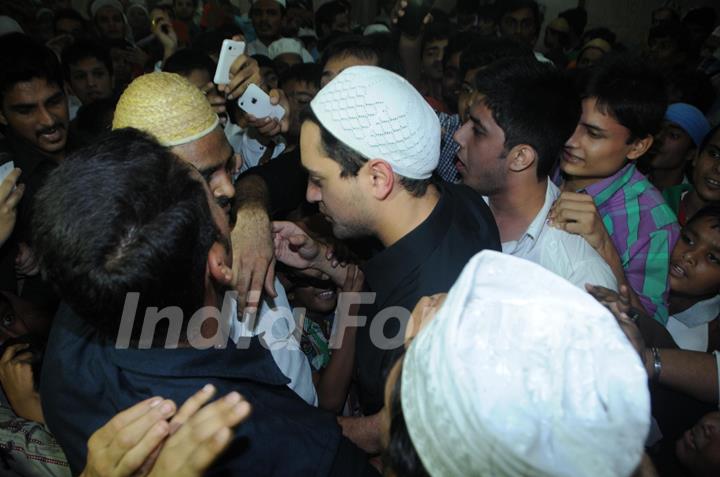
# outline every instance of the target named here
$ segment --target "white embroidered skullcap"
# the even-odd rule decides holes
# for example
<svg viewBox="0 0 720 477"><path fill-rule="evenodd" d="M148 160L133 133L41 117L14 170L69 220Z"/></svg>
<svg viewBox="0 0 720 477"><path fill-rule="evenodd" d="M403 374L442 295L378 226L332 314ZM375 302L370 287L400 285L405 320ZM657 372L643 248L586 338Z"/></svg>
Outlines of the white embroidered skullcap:
<svg viewBox="0 0 720 477"><path fill-rule="evenodd" d="M300 41L293 38L281 38L271 43L268 49L268 56L273 60L278 56L284 54L294 54L299 56L304 63L310 63L314 61L311 54L305 49Z"/></svg>
<svg viewBox="0 0 720 477"><path fill-rule="evenodd" d="M610 313L591 296L560 277L529 261L492 251L483 251L469 261L434 319L414 339L405 356L401 378L402 409L411 440L429 474L435 477L477 475L508 476L627 477L639 466L650 424L650 404L646 373L637 354Z"/></svg>
<svg viewBox="0 0 720 477"><path fill-rule="evenodd" d="M284 7L286 7L286 0L275 0L277 3ZM254 4L261 0L252 0L252 4Z"/></svg>
<svg viewBox="0 0 720 477"><path fill-rule="evenodd" d="M415 88L401 76L387 70L373 66L355 66L345 69L320 90L310 104L313 111L322 125L337 139L367 159L381 159L387 161L397 174L412 179L428 179L436 168L439 160L441 131L437 115Z"/></svg>
<svg viewBox="0 0 720 477"><path fill-rule="evenodd" d="M0 18L0 36L2 36L11 33L24 33L22 28L12 17L2 15Z"/></svg>
<svg viewBox="0 0 720 477"><path fill-rule="evenodd" d="M117 0L95 0L90 7L91 17L94 18L98 11L100 9L107 6L110 6L116 9L121 13L124 13L123 5Z"/></svg>
<svg viewBox="0 0 720 477"><path fill-rule="evenodd" d="M366 27L363 31L363 36L366 36L377 33L390 33L390 29L385 24L381 23L374 23L376 24L371 24Z"/></svg>

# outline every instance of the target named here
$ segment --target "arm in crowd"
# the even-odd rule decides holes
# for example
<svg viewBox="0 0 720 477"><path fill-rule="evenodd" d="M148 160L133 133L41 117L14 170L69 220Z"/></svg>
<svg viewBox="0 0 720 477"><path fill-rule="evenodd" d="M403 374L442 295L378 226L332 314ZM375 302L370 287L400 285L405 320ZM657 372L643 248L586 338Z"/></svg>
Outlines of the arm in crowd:
<svg viewBox="0 0 720 477"><path fill-rule="evenodd" d="M619 294L602 287L589 286L588 291L597 299L612 311L626 335L638 352L650 379L702 401L716 404L720 402L718 380L718 374L720 357L717 352L713 354L679 349L666 342L664 346L647 347L648 337L657 345L661 345L657 337L658 333L654 327L659 325L649 317L633 313L628 296L629 287L623 285ZM644 323L641 331L640 323Z"/></svg>

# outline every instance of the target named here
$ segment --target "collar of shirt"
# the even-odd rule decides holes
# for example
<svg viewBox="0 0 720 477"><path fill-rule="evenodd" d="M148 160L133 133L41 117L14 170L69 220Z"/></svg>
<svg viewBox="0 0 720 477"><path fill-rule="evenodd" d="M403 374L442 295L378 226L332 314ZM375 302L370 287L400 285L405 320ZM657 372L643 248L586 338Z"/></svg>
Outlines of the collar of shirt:
<svg viewBox="0 0 720 477"><path fill-rule="evenodd" d="M629 163L611 176L601 180L585 188L584 191L593 197L596 205L599 207L609 199L619 190L628 184L632 178L636 170L636 165L632 162Z"/></svg>
<svg viewBox="0 0 720 477"><path fill-rule="evenodd" d="M390 295L407 276L422 265L427 257L436 249L445 235L451 223L453 211L443 184L439 183L435 185L441 193L440 199L431 213L421 224L394 244L382 251L366 262L362 269L365 275L366 282L369 286L370 290L376 293L375 305L381 306Z"/></svg>
<svg viewBox="0 0 720 477"><path fill-rule="evenodd" d="M720 294L713 297L699 302L682 312L674 314L673 317L689 328L693 328L708 323L716 318L720 311Z"/></svg>
<svg viewBox="0 0 720 477"><path fill-rule="evenodd" d="M11 134L6 134L7 147L12 153L15 167L22 169L22 175L25 177L31 176L37 167L44 162L48 162L54 165L55 161L51 157L29 144L25 141Z"/></svg>
<svg viewBox="0 0 720 477"><path fill-rule="evenodd" d="M504 253L514 254L520 247L525 247L529 249L533 247L543 230L547 225L547 217L552 206L555 201L560 194L558 187L553 184L549 179L547 184L545 200L543 206L528 227L526 231L519 240L506 242L502 244Z"/></svg>

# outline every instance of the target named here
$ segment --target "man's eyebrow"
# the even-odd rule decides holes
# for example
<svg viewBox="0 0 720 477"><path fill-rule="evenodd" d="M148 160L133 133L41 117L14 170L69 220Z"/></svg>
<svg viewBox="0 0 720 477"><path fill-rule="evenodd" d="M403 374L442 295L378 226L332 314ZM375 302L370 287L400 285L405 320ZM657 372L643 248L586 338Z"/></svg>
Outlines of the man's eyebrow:
<svg viewBox="0 0 720 477"><path fill-rule="evenodd" d="M477 127L483 131L487 131L483 124L481 120L473 115L474 114L468 114L469 118L474 124Z"/></svg>
<svg viewBox="0 0 720 477"><path fill-rule="evenodd" d="M579 123L584 127L593 131L603 133L607 131L597 126L589 123L583 122Z"/></svg>

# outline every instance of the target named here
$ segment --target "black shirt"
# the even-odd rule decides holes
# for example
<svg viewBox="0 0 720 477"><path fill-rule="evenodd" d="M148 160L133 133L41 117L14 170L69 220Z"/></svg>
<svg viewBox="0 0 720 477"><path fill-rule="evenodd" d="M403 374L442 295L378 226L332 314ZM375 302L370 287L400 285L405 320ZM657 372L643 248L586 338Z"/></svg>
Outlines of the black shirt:
<svg viewBox="0 0 720 477"><path fill-rule="evenodd" d="M42 406L47 425L65 452L73 474L79 473L85 466L88 437L118 412L152 396L162 396L175 402L178 406L208 382L216 386L218 398L233 390L242 394L253 406L252 415L235 429L235 437L228 449L205 475L282 476L378 476L364 453L343 437L334 415L310 406L286 386L288 380L277 367L270 352L253 337L248 349L236 349L231 341L225 349L118 349L114 343L99 336L88 323L80 318L66 305L62 305L55 318L45 353L40 388Z"/></svg>
<svg viewBox="0 0 720 477"><path fill-rule="evenodd" d="M363 413L368 416L376 413L384 406L384 386L386 375L401 353L405 327L410 314L421 297L438 293L448 292L471 257L483 249L501 250L499 234L493 215L481 195L466 186L439 182L440 200L426 220L394 244L376 255L362 267L369 291L376 293L374 304L361 306L360 315L367 316L367 324L358 330L355 361L359 400ZM407 311L388 313L394 316L403 315L403 320L391 319L385 322L383 328L386 339L397 337L397 343L390 349L382 349L370 339L373 321L378 317L377 313L390 307L401 307Z"/></svg>

